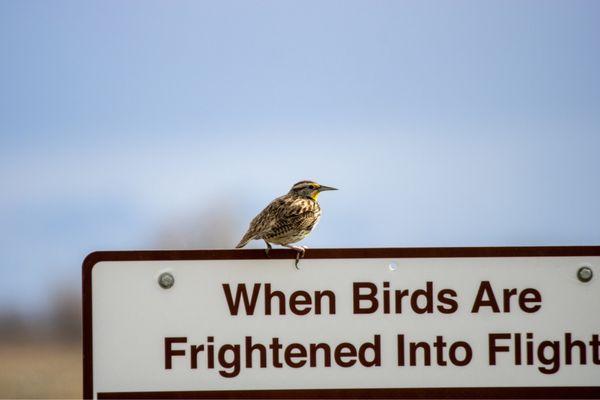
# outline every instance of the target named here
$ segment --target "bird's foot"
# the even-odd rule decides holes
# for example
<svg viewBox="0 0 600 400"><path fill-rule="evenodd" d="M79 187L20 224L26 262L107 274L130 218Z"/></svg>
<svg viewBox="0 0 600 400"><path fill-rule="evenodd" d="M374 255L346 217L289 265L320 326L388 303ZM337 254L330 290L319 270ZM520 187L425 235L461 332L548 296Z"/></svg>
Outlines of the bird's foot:
<svg viewBox="0 0 600 400"><path fill-rule="evenodd" d="M295 267L297 270L301 269L299 267L299 262L300 258L304 256L304 252L298 252L295 261Z"/></svg>
<svg viewBox="0 0 600 400"><path fill-rule="evenodd" d="M271 248L272 250L272 246L269 243L265 241L265 243L267 247L265 249L265 253L268 258L270 258L270 253L269 255Z"/></svg>
<svg viewBox="0 0 600 400"><path fill-rule="evenodd" d="M298 271L300 269L299 266L299 264L300 258L304 257L304 256L306 249L304 246L299 246L294 249L298 252L297 253L295 261L295 267Z"/></svg>
<svg viewBox="0 0 600 400"><path fill-rule="evenodd" d="M305 252L307 248L306 246L300 246L284 245L284 246L296 251L297 253L295 260L295 265L296 269L299 269L298 263L299 265L300 258L304 257Z"/></svg>

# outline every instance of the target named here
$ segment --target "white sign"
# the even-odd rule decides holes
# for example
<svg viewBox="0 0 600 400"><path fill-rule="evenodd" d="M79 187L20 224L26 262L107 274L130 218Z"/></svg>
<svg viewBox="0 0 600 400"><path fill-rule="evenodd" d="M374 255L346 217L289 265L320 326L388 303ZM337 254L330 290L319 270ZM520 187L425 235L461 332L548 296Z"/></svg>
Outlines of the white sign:
<svg viewBox="0 0 600 400"><path fill-rule="evenodd" d="M102 398L153 397L195 397L246 396L256 390L263 397L362 397L399 397L417 393L431 397L526 397L560 393L565 397L600 396L600 248L550 248L545 257L543 248L497 249L425 249L309 250L296 271L291 251L274 251L271 260L258 250L175 252L132 252L92 253L84 265L85 396Z"/></svg>

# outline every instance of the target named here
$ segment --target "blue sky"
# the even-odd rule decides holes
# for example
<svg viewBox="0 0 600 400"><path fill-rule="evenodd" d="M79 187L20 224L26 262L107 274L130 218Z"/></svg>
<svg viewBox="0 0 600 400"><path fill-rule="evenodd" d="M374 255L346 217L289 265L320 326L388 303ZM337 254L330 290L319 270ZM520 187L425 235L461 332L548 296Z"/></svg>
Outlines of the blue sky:
<svg viewBox="0 0 600 400"><path fill-rule="evenodd" d="M232 218L231 247L257 211L300 179L311 178L342 190L322 195L323 221L305 244L313 247L398 246L539 245L600 244L600 76L600 3L593 1L415 1L241 2L5 1L0 3L0 198L0 270L11 278L0 280L0 307L39 310L57 285L78 286L82 258L93 249L155 248L159 234L182 223L207 229L207 215L220 208Z"/></svg>

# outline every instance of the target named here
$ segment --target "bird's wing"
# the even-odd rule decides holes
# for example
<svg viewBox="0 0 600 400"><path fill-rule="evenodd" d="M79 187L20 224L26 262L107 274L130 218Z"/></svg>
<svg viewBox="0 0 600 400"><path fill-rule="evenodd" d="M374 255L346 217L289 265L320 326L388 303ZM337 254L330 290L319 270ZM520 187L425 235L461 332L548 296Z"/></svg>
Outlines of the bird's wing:
<svg viewBox="0 0 600 400"><path fill-rule="evenodd" d="M283 196L274 200L251 221L250 225L256 233L258 235L265 233L272 229L272 227L276 225L278 220L282 214L284 214L289 206L289 201Z"/></svg>
<svg viewBox="0 0 600 400"><path fill-rule="evenodd" d="M285 205L285 198L282 196L274 200L251 221L247 232L242 238L236 247L242 247L250 241L257 237L261 237L266 232L270 230L276 223L279 212Z"/></svg>
<svg viewBox="0 0 600 400"><path fill-rule="evenodd" d="M264 237L275 237L283 235L292 230L300 230L307 229L314 224L316 219L311 204L304 201L297 201L297 199L280 199L281 203L275 206L265 227L261 235Z"/></svg>
<svg viewBox="0 0 600 400"><path fill-rule="evenodd" d="M250 240L257 239L278 237L284 235L289 231L296 230L310 229L315 223L316 219L314 215L314 207L311 203L287 196L282 196L274 200L251 221L249 229L243 237L237 247L242 247Z"/></svg>

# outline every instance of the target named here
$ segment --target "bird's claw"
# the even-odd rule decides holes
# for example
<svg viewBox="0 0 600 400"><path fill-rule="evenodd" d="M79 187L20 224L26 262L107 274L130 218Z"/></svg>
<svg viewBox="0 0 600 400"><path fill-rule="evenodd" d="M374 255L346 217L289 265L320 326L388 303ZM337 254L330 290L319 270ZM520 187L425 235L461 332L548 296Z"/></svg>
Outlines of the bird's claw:
<svg viewBox="0 0 600 400"><path fill-rule="evenodd" d="M303 257L305 253L306 247L301 246L297 248L297 253L295 261L295 267L298 271L299 270L299 266L298 265L301 257Z"/></svg>
<svg viewBox="0 0 600 400"><path fill-rule="evenodd" d="M269 254L271 249L273 248L271 246L266 240L265 243L267 247L265 249L265 253L267 258L270 258L270 254Z"/></svg>

